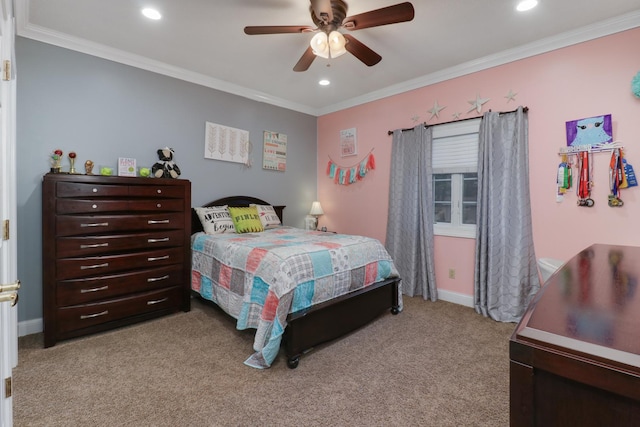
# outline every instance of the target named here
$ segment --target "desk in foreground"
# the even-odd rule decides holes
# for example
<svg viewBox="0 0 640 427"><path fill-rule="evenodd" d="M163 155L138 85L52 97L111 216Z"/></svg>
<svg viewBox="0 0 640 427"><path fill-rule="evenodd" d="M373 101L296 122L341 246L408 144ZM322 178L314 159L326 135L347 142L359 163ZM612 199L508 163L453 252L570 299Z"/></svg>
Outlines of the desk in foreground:
<svg viewBox="0 0 640 427"><path fill-rule="evenodd" d="M640 296L637 287L640 276L640 247L593 245L569 260L544 286L530 305L510 340L510 422L512 427L527 426L640 426Z"/></svg>

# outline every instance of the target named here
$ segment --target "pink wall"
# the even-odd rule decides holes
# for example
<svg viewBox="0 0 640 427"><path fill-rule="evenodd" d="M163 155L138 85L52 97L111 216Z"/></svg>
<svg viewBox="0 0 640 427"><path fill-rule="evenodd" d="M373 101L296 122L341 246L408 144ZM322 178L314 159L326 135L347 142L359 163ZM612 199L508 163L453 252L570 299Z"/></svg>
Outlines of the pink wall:
<svg viewBox="0 0 640 427"><path fill-rule="evenodd" d="M452 113L461 112L461 118L471 117L469 101L479 95L490 100L482 110L509 111L520 105L529 107L529 125L530 175L534 237L537 256L566 260L583 248L593 243L640 245L640 186L621 191L624 207L612 208L607 205L609 152L594 154L595 187L592 196L596 203L592 208L577 207L574 191L561 203L556 202L555 173L559 162L558 149L566 144L565 121L604 114L612 114L614 138L625 144L625 155L640 176L640 100L631 94L631 80L640 69L640 56L636 54L640 41L640 28L634 29L421 88L405 93L319 117L318 124L318 197L326 214L320 218L320 225L339 232L372 236L384 242L386 231L391 138L386 131L415 126L412 117L417 116L431 124L453 120ZM435 243L436 280L439 289L469 295L473 294L473 262L476 242L472 239L437 237ZM361 181L349 186L336 185L325 174L329 157L342 166L354 165L372 148L376 159L376 168ZM341 158L339 154L339 131L347 128L357 128L358 156ZM429 120L431 108L436 100L444 108L437 119ZM517 93L514 103L505 97L510 90ZM456 279L448 279L449 268L456 269Z"/></svg>

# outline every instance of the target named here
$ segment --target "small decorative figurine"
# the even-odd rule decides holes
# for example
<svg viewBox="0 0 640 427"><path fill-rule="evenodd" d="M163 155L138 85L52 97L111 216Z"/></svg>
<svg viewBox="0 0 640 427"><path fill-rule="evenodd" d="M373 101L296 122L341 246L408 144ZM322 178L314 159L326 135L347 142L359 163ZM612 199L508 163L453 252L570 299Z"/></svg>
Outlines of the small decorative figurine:
<svg viewBox="0 0 640 427"><path fill-rule="evenodd" d="M155 163L152 167L151 171L154 177L159 178L177 178L181 173L179 167L175 164L173 160L174 150L170 148L166 147L165 148L156 150L160 161Z"/></svg>
<svg viewBox="0 0 640 427"><path fill-rule="evenodd" d="M76 152L70 152L68 155L70 161L70 165L69 174L76 174L75 165Z"/></svg>
<svg viewBox="0 0 640 427"><path fill-rule="evenodd" d="M87 175L93 175L92 169L93 171L94 162L90 160L87 160L84 165L85 167L86 176Z"/></svg>
<svg viewBox="0 0 640 427"><path fill-rule="evenodd" d="M100 175L105 176L111 176L113 173L113 168L105 166L102 166L100 169Z"/></svg>
<svg viewBox="0 0 640 427"><path fill-rule="evenodd" d="M51 167L50 172L53 173L61 173L61 161L63 153L61 149L56 149L52 154L50 158L51 160Z"/></svg>

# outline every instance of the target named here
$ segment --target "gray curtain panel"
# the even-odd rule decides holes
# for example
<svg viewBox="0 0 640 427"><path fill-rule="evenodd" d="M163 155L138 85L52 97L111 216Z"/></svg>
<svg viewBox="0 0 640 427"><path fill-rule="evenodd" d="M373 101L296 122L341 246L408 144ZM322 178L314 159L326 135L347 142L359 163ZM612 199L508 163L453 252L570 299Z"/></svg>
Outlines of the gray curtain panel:
<svg viewBox="0 0 640 427"><path fill-rule="evenodd" d="M498 321L509 322L519 321L529 303L540 288L533 241L529 187L528 148L528 116L520 106L515 112L507 113L488 112L483 115L479 134L478 194L477 229L474 290L474 302L476 312Z"/></svg>
<svg viewBox="0 0 640 427"><path fill-rule="evenodd" d="M424 299L437 300L434 264L433 212L432 193L432 131L421 124L410 130L395 130L393 136L390 178L389 205L386 241L386 246L402 278L402 292L409 296L422 295Z"/></svg>

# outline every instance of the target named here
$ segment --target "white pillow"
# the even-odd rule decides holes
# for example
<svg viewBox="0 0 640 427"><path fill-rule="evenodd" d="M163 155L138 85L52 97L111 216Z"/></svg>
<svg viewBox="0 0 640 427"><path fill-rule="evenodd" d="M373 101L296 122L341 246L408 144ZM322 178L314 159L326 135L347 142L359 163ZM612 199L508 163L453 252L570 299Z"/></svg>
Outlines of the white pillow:
<svg viewBox="0 0 640 427"><path fill-rule="evenodd" d="M262 224L265 229L272 228L282 225L280 219L271 205L262 205L250 204L250 206L254 206L256 207Z"/></svg>
<svg viewBox="0 0 640 427"><path fill-rule="evenodd" d="M195 210L206 234L235 233L235 227L228 209L227 205L222 206L204 207L196 207Z"/></svg>

